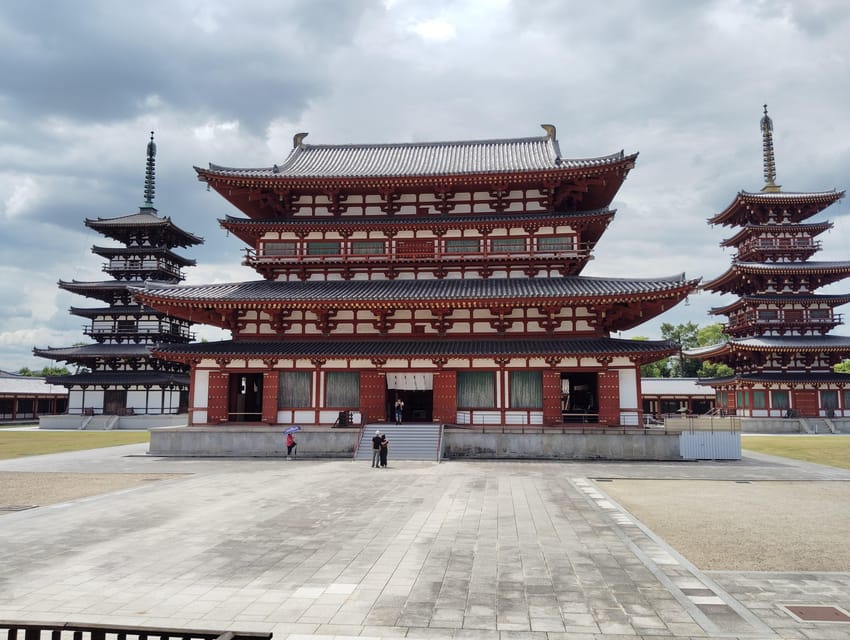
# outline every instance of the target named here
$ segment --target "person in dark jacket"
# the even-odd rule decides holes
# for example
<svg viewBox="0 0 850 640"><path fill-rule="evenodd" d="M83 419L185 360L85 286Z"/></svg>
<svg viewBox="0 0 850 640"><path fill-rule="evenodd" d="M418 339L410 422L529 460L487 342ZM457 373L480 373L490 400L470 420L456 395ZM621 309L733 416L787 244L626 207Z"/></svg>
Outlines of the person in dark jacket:
<svg viewBox="0 0 850 640"><path fill-rule="evenodd" d="M373 452L372 459L372 468L378 468L379 464L380 457L380 453L382 437L380 431L376 430L375 434L372 439L372 448Z"/></svg>
<svg viewBox="0 0 850 640"><path fill-rule="evenodd" d="M385 469L387 466L388 446L389 442L384 433L380 442L380 466Z"/></svg>

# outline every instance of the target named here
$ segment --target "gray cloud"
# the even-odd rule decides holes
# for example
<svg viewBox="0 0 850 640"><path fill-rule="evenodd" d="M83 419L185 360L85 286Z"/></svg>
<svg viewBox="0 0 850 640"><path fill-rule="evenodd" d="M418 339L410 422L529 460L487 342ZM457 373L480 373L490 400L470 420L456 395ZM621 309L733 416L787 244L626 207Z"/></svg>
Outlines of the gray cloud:
<svg viewBox="0 0 850 640"><path fill-rule="evenodd" d="M83 226L84 218L132 214L141 203L148 132L155 129L158 143L156 207L186 230L206 238L205 245L186 251L200 266L186 271L191 282L253 279L256 275L240 265L243 244L220 229L216 220L236 211L196 181L193 165L267 166L286 157L295 131L310 131L309 142L320 143L469 139L537 135L541 121L556 124L563 154L574 157L602 155L623 149L641 156L615 201L618 216L600 242L587 274L661 276L682 272L711 279L726 269L732 256L717 245L731 230L709 228L705 221L726 206L740 189L756 191L762 186L760 106L767 101L774 121L779 181L788 191L845 188L850 174L850 89L844 81L850 49L846 34L850 11L845 2L623 0L599 4L540 0L386 0L290 0L284 3L160 1L131 5L95 0L0 4L0 218L5 232L0 240L0 370L31 366L31 346L62 346L83 340L81 320L66 313L69 305L88 306L92 302L57 290L56 280L102 278L101 259L89 253L92 245L108 242ZM660 322L713 322L706 309L722 304L719 296L702 294L632 332L655 337ZM849 259L850 218L846 199L823 214L837 223L824 237L823 259Z"/></svg>

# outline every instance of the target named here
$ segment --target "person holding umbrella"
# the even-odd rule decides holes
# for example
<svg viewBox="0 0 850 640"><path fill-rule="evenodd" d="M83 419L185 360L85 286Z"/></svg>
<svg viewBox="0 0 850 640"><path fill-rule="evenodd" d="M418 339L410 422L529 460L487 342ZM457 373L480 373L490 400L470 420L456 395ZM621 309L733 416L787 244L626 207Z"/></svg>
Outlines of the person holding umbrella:
<svg viewBox="0 0 850 640"><path fill-rule="evenodd" d="M291 460L291 456L294 450L296 457L297 455L297 443L294 437L293 433L301 429L299 428L301 427L296 426L288 428L285 432L286 436L287 460Z"/></svg>

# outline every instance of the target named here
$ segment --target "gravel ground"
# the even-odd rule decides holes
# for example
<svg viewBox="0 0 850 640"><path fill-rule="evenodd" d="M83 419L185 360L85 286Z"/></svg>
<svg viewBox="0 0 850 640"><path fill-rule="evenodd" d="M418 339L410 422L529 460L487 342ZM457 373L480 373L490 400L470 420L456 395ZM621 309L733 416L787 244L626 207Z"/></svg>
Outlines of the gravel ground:
<svg viewBox="0 0 850 640"><path fill-rule="evenodd" d="M0 515L17 507L42 506L135 487L142 483L180 477L180 474L129 474L105 473L31 472L0 472Z"/></svg>
<svg viewBox="0 0 850 640"><path fill-rule="evenodd" d="M846 542L850 524L850 482L808 481L753 481L749 482L686 480L617 480L596 485L701 570L740 571L850 571L850 547Z"/></svg>

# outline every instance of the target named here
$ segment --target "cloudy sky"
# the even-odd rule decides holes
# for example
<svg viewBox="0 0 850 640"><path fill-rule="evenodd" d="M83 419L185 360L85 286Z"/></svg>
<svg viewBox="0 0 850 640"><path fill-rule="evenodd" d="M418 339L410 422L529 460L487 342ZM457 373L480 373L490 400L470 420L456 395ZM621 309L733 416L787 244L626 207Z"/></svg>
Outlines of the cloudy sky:
<svg viewBox="0 0 850 640"><path fill-rule="evenodd" d="M183 228L205 238L205 244L184 252L199 263L187 271L187 284L251 280L258 276L240 264L243 244L219 228L218 219L238 212L196 180L193 165L269 166L286 158L295 132L309 131L308 143L354 143L459 140L543 135L539 123L554 123L564 157L593 157L621 150L641 155L614 202L618 212L585 275L652 277L680 273L710 279L726 270L732 255L717 244L735 231L707 226L706 219L725 208L739 190L758 191L763 184L760 120L765 102L774 121L778 182L787 191L846 189L850 184L850 4L842 0L715 0L614 0L596 3L562 0L258 0L155 0L121 4L108 0L37 0L0 5L0 370L52 365L31 355L32 346L68 346L83 340L84 319L68 314L69 306L95 306L99 303L57 289L57 280L102 280L103 259L91 253L91 246L111 242L83 226L84 219L136 213L143 199L145 148L152 129L158 146L155 206ZM705 292L626 335L659 336L660 322L714 322L707 310L729 299ZM850 209L844 199L820 216L836 223L816 260L850 260ZM846 282L824 291L850 291ZM199 330L201 336L217 339L218 332Z"/></svg>

